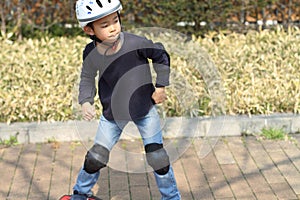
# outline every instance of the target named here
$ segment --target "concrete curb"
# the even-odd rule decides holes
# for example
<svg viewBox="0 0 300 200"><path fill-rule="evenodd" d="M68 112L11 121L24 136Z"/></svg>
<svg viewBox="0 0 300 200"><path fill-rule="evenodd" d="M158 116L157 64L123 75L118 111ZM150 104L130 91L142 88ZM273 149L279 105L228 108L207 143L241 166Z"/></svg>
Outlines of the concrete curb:
<svg viewBox="0 0 300 200"><path fill-rule="evenodd" d="M250 134L259 133L263 127L269 127L282 129L288 133L296 133L300 132L300 115L290 114L277 114L266 116L262 115L249 117L247 116L222 116L214 118L203 117L195 118L175 117L177 118L167 118L161 121L165 138L198 137L239 136L242 134ZM12 136L16 136L19 143L40 143L56 141L64 142L69 141L84 141L93 140L97 129L97 121L88 122L86 121L69 121L65 122L48 122L16 123L9 125L0 122L0 139L3 141L7 140ZM129 123L126 127L122 135L121 139L134 139L139 138L139 134L133 123Z"/></svg>

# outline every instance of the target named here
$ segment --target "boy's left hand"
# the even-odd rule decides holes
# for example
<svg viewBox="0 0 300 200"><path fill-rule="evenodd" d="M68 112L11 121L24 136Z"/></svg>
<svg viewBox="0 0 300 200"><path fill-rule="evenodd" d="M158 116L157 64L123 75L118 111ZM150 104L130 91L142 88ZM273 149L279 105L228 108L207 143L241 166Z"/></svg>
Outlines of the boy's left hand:
<svg viewBox="0 0 300 200"><path fill-rule="evenodd" d="M165 88L163 87L159 87L161 88L156 88L153 94L152 93L152 98L156 104L159 104L164 102L167 98L167 96L165 92Z"/></svg>

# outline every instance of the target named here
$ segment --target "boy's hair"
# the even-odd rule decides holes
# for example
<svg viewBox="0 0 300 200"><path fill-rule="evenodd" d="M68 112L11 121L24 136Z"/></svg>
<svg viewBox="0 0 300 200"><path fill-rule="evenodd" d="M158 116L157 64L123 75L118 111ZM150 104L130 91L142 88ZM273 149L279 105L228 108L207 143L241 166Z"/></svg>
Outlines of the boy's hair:
<svg viewBox="0 0 300 200"><path fill-rule="evenodd" d="M87 26L93 29L94 29L93 22L91 22L87 24Z"/></svg>
<svg viewBox="0 0 300 200"><path fill-rule="evenodd" d="M122 28L121 17L119 12L117 12L118 17L119 21L119 22ZM93 29L94 29L93 22L90 22L86 25L88 26Z"/></svg>

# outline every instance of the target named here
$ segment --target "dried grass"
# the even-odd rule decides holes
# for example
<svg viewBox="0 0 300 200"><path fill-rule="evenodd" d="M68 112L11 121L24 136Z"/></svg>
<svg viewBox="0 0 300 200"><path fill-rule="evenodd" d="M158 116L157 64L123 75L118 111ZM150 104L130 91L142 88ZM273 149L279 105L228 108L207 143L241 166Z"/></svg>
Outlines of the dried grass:
<svg viewBox="0 0 300 200"><path fill-rule="evenodd" d="M186 54L182 56L175 52L171 54L172 64L172 85L168 90L169 96L168 100L164 105L165 115L169 116L192 115L212 115L214 104L221 105L218 109L229 114L268 114L282 112L300 113L300 29L283 30L279 28L273 31L251 32L245 35L239 34L231 34L227 35L211 33L204 38L198 38L190 45L185 45ZM74 118L73 102L74 98L74 86L77 82L80 70L82 49L88 40L82 37L72 38L48 38L40 40L27 40L11 43L1 40L0 81L0 122L33 121L62 121ZM173 41L163 41L168 49L173 48ZM225 103L227 108L222 107Z"/></svg>
<svg viewBox="0 0 300 200"><path fill-rule="evenodd" d="M300 29L290 29L286 32L279 28L274 31L267 30L260 32L250 32L246 35L236 34L231 34L226 36L221 34L219 35L212 34L203 39L198 40L201 46L207 49L222 74L225 85L227 96L227 109L229 114L266 114L287 112L300 113L300 107L299 103L300 99Z"/></svg>

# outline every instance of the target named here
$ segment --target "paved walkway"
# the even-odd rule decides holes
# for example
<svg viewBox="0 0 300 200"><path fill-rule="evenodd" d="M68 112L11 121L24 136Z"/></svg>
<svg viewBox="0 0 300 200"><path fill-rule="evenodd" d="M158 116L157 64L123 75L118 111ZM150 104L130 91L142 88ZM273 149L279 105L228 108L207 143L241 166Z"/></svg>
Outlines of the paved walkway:
<svg viewBox="0 0 300 200"><path fill-rule="evenodd" d="M180 139L164 142L170 145L177 146L178 155L183 154L173 164L179 188L182 194L182 199L190 200L211 199L260 199L264 200L283 199L300 199L300 134L293 136L298 143L293 143L289 141L259 141L252 137L227 137L219 138L212 151L205 147L206 139L197 139L193 141L186 139ZM71 192L79 168L82 164L86 149L80 143L70 142L59 143L55 142L44 144L24 144L8 148L0 147L0 199L20 200L21 199L56 200L63 194ZM138 200L159 199L159 194L156 187L152 173L125 173L108 167L102 170L100 179L94 190L97 195L105 200ZM137 145L141 141L121 141L118 146L129 151L142 151L141 146ZM126 160L118 162L120 166L129 166ZM185 144L184 148L180 144Z"/></svg>

